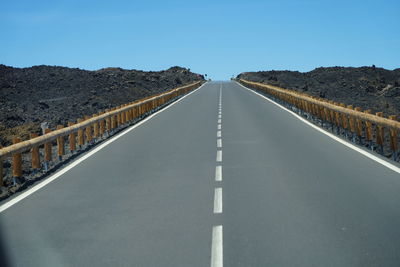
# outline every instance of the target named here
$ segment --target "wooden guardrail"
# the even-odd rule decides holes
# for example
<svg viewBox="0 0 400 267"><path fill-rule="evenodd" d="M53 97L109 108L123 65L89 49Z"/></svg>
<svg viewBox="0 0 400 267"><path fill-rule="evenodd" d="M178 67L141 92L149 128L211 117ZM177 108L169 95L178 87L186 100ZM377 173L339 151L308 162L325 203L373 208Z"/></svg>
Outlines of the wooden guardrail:
<svg viewBox="0 0 400 267"><path fill-rule="evenodd" d="M375 114L371 114L371 110L362 111L361 107L355 107L321 98L310 96L304 93L282 88L276 86L239 79L240 83L248 87L260 90L290 104L322 120L330 123L347 131L354 136L358 136L360 141L363 136L367 142L372 142L375 136L376 144L383 150L384 139L385 139L384 129L387 128L389 132L390 145L393 157L396 161L398 152L398 135L400 131L400 123L397 119L397 115L392 115L384 119L382 111ZM375 134L373 129L375 125Z"/></svg>
<svg viewBox="0 0 400 267"><path fill-rule="evenodd" d="M185 94L201 85L204 81L199 81L194 83L167 91L159 94L142 99L96 114L91 117L86 116L85 119L78 119L76 124L70 122L66 128L62 125L58 125L56 130L52 131L48 128L43 136L32 134L30 140L22 141L18 138L13 139L13 145L0 149L0 186L4 185L3 176L3 161L8 157L12 156L12 173L13 177L22 177L22 153L31 150L31 161L32 169L36 170L41 168L41 163L39 149L44 144L43 155L44 168L47 169L49 162L53 159L52 150L52 143L57 140L57 154L60 161L65 153L65 140L68 135L69 149L72 152L77 150L77 144L80 149L83 145L92 143L94 138L102 137L117 128L136 119L149 112L165 104L181 95Z"/></svg>

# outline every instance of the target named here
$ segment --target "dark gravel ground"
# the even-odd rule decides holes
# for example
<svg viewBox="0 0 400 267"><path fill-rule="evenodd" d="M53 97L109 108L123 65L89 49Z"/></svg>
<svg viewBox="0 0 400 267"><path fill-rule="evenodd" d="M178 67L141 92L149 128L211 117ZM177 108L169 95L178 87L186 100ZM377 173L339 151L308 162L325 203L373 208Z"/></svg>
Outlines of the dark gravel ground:
<svg viewBox="0 0 400 267"><path fill-rule="evenodd" d="M389 70L372 66L373 67L361 67L357 68L351 67L339 67L317 68L312 71L303 73L296 71L270 71L248 72L242 73L236 77L239 78L269 84L306 93L313 96L322 97L356 107L360 106L363 110L371 108L374 112L383 111L385 116L392 115L400 115L400 68L393 70Z"/></svg>
<svg viewBox="0 0 400 267"><path fill-rule="evenodd" d="M125 103L187 84L196 81L205 79L202 75L193 73L188 69L173 67L165 71L147 72L136 70L126 70L119 68L108 68L95 71L90 71L79 69L54 66L36 66L28 68L14 68L0 64L0 145L5 146L10 145L13 137L20 137L27 140L30 132L40 133L40 124L47 121L51 129L59 124L66 125L68 121L74 121L78 118L82 118L86 115L90 115Z"/></svg>

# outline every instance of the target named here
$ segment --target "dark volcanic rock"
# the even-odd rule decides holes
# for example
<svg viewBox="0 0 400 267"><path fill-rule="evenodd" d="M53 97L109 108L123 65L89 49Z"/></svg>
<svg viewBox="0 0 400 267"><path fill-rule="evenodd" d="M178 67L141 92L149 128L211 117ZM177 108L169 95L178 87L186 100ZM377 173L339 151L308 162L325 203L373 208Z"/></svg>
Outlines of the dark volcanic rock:
<svg viewBox="0 0 400 267"><path fill-rule="evenodd" d="M205 79L202 75L196 74L180 67L173 67L165 71L147 72L136 70L126 70L119 68L107 68L96 71L89 71L76 68L71 68L52 66L35 66L28 68L15 68L0 64L0 145L9 145L12 136L27 136L26 130L40 132L40 122L48 122L53 129L59 123L66 125L68 121L74 121L87 115L91 115L112 107L196 81Z"/></svg>
<svg viewBox="0 0 400 267"><path fill-rule="evenodd" d="M400 115L400 68L393 71L375 67L362 67L358 68L348 67L335 67L323 68L321 67L309 72L303 73L296 71L272 71L250 72L243 73L237 76L243 79L270 84L306 93L313 96L322 97L349 105L359 106L365 109L371 108L374 112L383 111L386 115Z"/></svg>

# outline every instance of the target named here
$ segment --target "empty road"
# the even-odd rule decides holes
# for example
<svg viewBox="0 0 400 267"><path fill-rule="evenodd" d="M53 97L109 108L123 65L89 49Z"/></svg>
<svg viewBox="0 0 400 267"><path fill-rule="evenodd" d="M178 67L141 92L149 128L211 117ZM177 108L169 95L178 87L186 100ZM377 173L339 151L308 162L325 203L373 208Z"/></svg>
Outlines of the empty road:
<svg viewBox="0 0 400 267"><path fill-rule="evenodd" d="M136 127L128 129L107 145L53 181L0 213L0 266L276 266L400 266L400 174L323 134L274 104L233 82L210 82Z"/></svg>

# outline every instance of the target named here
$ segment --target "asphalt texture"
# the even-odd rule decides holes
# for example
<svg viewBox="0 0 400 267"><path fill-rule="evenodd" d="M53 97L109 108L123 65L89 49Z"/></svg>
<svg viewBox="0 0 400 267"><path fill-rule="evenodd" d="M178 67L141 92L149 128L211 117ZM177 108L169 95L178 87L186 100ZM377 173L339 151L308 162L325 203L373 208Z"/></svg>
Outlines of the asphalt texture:
<svg viewBox="0 0 400 267"><path fill-rule="evenodd" d="M33 194L0 213L0 266L208 266L212 265L212 228L217 225L223 225L223 265L228 266L400 266L400 174L389 169L319 132L280 108L233 82L211 82L116 140ZM222 92L222 111L221 126L222 148L216 148L219 93ZM222 188L221 213L215 213L214 188ZM215 167L222 165L222 181L215 181ZM222 151L222 162L216 162L217 149Z"/></svg>

